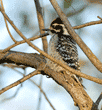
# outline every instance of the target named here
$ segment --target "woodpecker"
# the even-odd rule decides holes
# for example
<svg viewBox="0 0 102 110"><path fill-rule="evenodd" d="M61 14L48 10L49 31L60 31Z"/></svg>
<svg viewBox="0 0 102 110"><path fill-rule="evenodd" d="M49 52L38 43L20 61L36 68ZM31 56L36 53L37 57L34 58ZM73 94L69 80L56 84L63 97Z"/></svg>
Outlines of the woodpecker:
<svg viewBox="0 0 102 110"><path fill-rule="evenodd" d="M52 36L49 43L48 48L48 54L54 58L58 60L72 68L76 70L80 71L80 68L78 60L78 53L75 40L72 37L68 32L61 19L59 17L55 19L54 19L51 24L49 29L43 29L43 31L49 31ZM57 64L48 59L46 59L47 61L47 65L52 69L57 72L60 72L65 71L65 69ZM71 77L75 79L74 80L78 82L79 84L80 85L84 87L81 83L82 83L82 78L79 77L79 76L72 74L71 73ZM67 73L69 74L70 73L66 70Z"/></svg>

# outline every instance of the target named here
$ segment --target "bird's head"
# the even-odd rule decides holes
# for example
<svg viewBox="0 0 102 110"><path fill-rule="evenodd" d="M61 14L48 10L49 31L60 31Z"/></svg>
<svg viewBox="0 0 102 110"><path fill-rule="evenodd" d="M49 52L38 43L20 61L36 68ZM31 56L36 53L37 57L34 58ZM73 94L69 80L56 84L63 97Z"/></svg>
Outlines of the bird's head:
<svg viewBox="0 0 102 110"><path fill-rule="evenodd" d="M55 19L54 19L51 24L49 29L43 29L43 31L47 31L51 32L51 34L65 35L69 35L69 32L68 34L67 30L64 25L61 19L59 17Z"/></svg>

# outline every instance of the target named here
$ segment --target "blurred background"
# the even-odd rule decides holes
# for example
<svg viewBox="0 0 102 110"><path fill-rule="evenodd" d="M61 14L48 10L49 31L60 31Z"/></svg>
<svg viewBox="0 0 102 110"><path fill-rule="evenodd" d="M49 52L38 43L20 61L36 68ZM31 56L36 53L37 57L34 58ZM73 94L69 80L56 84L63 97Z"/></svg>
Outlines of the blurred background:
<svg viewBox="0 0 102 110"><path fill-rule="evenodd" d="M39 28L34 0L3 0L4 7L6 13L9 17L23 34L28 38L41 34L39 32ZM37 110L38 103L39 99L39 89L35 84L28 80L21 84L9 90L1 95L0 96L0 110ZM75 26L83 24L88 22L95 21L99 20L98 16L102 17L102 1L100 0L68 0L67 4L64 0L57 0L58 3L63 11L67 16L72 26ZM59 85L54 81L50 78L43 76L42 87L50 101L55 108L57 110L78 110L78 108L74 106L74 103L72 99L65 89ZM102 24L96 24L98 25L94 25L80 29L76 30L77 33L102 63ZM0 65L0 89L9 85L23 77L20 73L24 73L24 70L16 68L16 70ZM79 60L80 58L81 71L86 74L102 79L102 74L96 69L83 52L78 46ZM52 20L56 18L58 16L54 9L49 1L50 0L39 0L41 4L42 8L43 17L45 22L45 27L48 28ZM5 24L4 19L1 13L0 14L0 50L6 48L14 43L11 39L7 31ZM86 91L92 99L95 102L101 93L102 91L102 86L91 81L84 79L83 80L83 84L86 88ZM29 53L39 53L30 47L25 43L24 43L12 49L12 50L17 51ZM41 95L41 103L40 110L52 110L52 109L47 101L43 95ZM18 41L22 40L21 38L15 31L8 22L9 28L14 38ZM42 49L42 43L41 39L36 39L38 40L32 41L32 42L41 49ZM40 83L40 79L41 75L38 75L31 78L31 79L38 84ZM28 74L35 70L32 68L28 67L27 69L26 67L25 73ZM50 35L47 37L48 43L51 37ZM102 104L102 100L99 106L99 109L101 109ZM15 95L16 91L18 93Z"/></svg>

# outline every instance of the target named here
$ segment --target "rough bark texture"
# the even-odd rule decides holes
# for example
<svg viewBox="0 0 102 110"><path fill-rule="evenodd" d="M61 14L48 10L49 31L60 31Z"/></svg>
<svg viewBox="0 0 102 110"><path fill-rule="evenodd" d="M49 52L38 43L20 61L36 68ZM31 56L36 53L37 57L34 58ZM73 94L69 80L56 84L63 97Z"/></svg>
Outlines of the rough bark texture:
<svg viewBox="0 0 102 110"><path fill-rule="evenodd" d="M72 79L68 74L58 73L51 69L49 68L51 67L46 66L46 62L45 58L41 55L32 53L28 54L29 53L25 53L10 51L5 53L0 53L0 63L6 63L4 62L11 63L15 63L19 65L24 65L28 67L32 67L36 69L40 67L40 68L42 72L40 72L44 75L47 75L54 79L54 81L55 81L66 89L73 99L75 103L75 105L79 107L80 109L80 110L98 110L96 106L96 109L95 109L95 105L92 100L83 88L81 87L80 86L77 82Z"/></svg>

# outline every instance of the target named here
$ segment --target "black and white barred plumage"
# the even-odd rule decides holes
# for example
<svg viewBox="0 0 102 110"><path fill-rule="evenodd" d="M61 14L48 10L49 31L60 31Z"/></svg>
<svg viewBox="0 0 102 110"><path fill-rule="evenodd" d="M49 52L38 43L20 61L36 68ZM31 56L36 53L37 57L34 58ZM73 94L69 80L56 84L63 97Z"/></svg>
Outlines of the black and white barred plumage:
<svg viewBox="0 0 102 110"><path fill-rule="evenodd" d="M60 36L60 38L58 38L58 43L56 47L56 49L60 54L65 62L68 62L66 63L70 66L68 67L71 67L78 70L79 68L78 59L78 55L75 41L70 37L72 36Z"/></svg>
<svg viewBox="0 0 102 110"><path fill-rule="evenodd" d="M59 60L63 63L68 65L68 66L72 68L80 71L80 68L78 60L78 54L77 50L76 43L72 37L70 36L65 27L63 23L59 17L53 21L50 26L50 29L47 30L50 31L53 35L49 43L48 50L48 54L55 58L55 59ZM65 70L65 69L55 63L48 59L47 60L47 65L50 66L51 69L53 69L58 72ZM75 80L80 82L82 81L81 78L73 74L71 74L72 76L72 78L73 76ZM69 74L70 74L68 71L66 72ZM81 86L81 83L80 84Z"/></svg>

